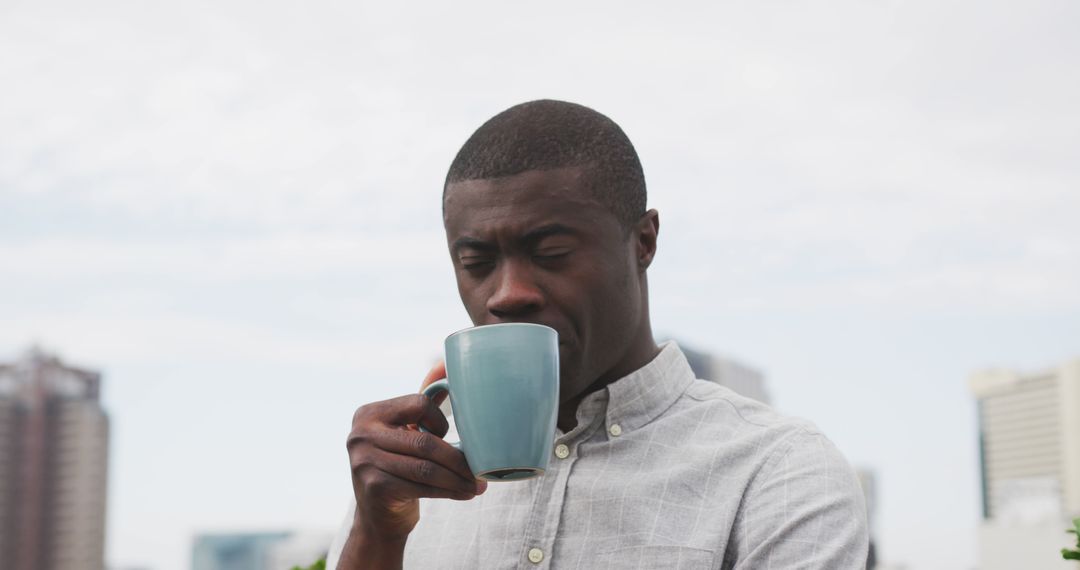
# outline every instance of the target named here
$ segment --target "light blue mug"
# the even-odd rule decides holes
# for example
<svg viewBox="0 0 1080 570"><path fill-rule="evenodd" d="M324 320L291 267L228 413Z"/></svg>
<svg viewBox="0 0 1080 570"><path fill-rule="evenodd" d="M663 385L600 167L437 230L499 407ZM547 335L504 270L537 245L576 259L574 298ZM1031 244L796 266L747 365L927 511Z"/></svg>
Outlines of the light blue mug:
<svg viewBox="0 0 1080 570"><path fill-rule="evenodd" d="M543 474L552 453L559 401L559 356L557 331L546 326L522 323L509 323L468 328L451 335L444 341L447 377L428 386L423 393L431 398L447 390L460 441L459 446L476 478L490 481L522 480Z"/></svg>

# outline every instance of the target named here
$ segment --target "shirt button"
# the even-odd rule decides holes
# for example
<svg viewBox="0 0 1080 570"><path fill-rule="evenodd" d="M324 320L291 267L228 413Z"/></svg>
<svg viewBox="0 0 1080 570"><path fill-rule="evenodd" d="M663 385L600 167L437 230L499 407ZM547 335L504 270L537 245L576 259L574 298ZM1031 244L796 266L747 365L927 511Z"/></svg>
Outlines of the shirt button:
<svg viewBox="0 0 1080 570"><path fill-rule="evenodd" d="M622 427L618 424L612 424L609 428L609 432L611 435L616 437L622 435Z"/></svg>
<svg viewBox="0 0 1080 570"><path fill-rule="evenodd" d="M567 445L563 444L558 444L555 449L554 452L557 458L561 459L565 459L570 455L570 451Z"/></svg>
<svg viewBox="0 0 1080 570"><path fill-rule="evenodd" d="M529 561L535 564L539 564L544 559L544 554L542 550L538 548L531 548L528 553L528 557Z"/></svg>

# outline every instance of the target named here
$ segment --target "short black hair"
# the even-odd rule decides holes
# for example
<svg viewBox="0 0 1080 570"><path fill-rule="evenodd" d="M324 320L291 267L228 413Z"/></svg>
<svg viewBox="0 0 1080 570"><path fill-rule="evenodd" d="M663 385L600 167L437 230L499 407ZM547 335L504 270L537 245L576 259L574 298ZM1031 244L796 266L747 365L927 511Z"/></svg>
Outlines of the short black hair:
<svg viewBox="0 0 1080 570"><path fill-rule="evenodd" d="M532 170L546 170L568 167L584 167L588 188L602 203L606 204L625 227L631 228L645 212L647 195L643 170L634 147L622 129L608 117L590 108L575 103L553 100L536 100L514 106L494 116L477 129L459 150L450 167L443 188L444 206L447 188L450 184L463 181L511 176Z"/></svg>

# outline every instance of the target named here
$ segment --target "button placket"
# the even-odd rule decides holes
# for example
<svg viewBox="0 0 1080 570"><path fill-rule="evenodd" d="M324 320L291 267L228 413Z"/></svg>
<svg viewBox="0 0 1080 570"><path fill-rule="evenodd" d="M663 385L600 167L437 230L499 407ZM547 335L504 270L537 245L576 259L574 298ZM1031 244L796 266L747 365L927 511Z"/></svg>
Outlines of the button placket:
<svg viewBox="0 0 1080 570"><path fill-rule="evenodd" d="M579 458L574 451L580 442L588 439L589 435L596 432L597 428L603 429L601 422L595 422L586 434L578 434L573 438L564 438L562 433L558 434L552 454L556 457L549 466L543 488L533 502L533 509L523 545L526 550L519 566L519 570L537 567L543 568L555 562L552 556L554 538L561 523L561 516L568 483L574 465Z"/></svg>

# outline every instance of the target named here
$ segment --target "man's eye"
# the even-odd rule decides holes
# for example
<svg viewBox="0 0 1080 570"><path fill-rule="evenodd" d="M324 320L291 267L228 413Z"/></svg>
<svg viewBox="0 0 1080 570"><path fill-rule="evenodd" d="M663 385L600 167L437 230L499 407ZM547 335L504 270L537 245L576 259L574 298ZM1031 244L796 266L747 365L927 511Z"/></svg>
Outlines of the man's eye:
<svg viewBox="0 0 1080 570"><path fill-rule="evenodd" d="M560 249L556 250L544 250L534 253L534 258L543 261L551 261L560 259L565 257L570 254L570 249Z"/></svg>
<svg viewBox="0 0 1080 570"><path fill-rule="evenodd" d="M485 269L493 266L494 262L490 258L478 257L464 257L460 259L460 261L462 267L467 270L476 270Z"/></svg>

